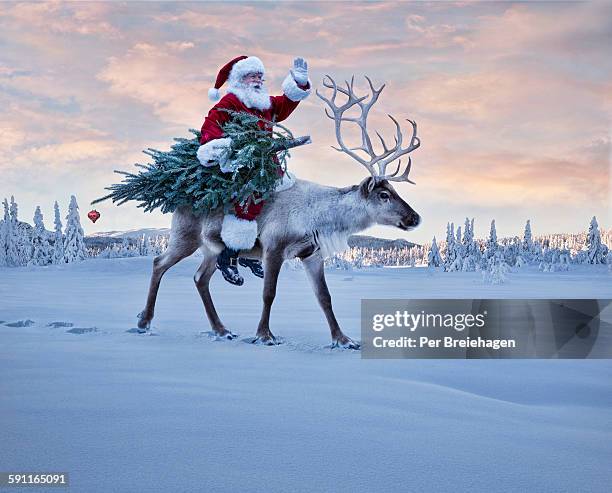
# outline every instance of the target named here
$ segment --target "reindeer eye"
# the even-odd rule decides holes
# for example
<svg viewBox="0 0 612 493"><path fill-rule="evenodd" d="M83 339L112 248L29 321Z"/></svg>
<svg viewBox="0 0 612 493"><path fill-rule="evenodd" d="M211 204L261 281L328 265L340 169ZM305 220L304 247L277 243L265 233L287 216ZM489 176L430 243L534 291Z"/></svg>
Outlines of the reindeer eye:
<svg viewBox="0 0 612 493"><path fill-rule="evenodd" d="M379 195L380 198L384 200L388 200L390 198L390 194L389 193L385 191L381 191Z"/></svg>

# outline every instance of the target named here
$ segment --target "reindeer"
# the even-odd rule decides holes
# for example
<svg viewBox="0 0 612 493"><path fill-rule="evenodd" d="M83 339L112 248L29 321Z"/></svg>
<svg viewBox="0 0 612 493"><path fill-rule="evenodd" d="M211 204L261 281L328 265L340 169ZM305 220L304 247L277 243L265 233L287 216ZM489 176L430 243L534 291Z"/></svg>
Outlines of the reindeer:
<svg viewBox="0 0 612 493"><path fill-rule="evenodd" d="M415 121L407 120L412 126L412 135L407 146L402 148L403 138L400 126L396 119L388 115L396 126L395 145L389 148L381 135L376 132L384 150L378 155L375 151L366 127L368 114L385 86L376 89L366 75L372 93L358 98L353 89L354 77L341 88L328 74L323 81L323 86L334 91L329 98L316 91L317 96L323 100L331 111L325 110L327 116L334 121L338 147L333 148L350 156L368 170L369 176L356 185L338 188L297 179L293 187L273 194L257 218L258 240L251 250L241 252L240 256L262 259L264 269L263 308L253 343L272 345L279 343L269 328L271 308L276 294L278 277L284 260L295 258L301 259L318 301L326 317L331 333L333 347L359 349L360 345L343 333L333 312L331 298L324 275L324 258L336 251L346 248L348 237L375 224L394 226L405 231L415 228L420 222L420 217L397 193L390 182L412 182L408 177L411 167L411 158L400 175L401 159L394 173L386 174L388 164L418 148L420 144ZM218 337L232 339L236 337L221 321L214 306L209 287L209 282L216 269L216 257L224 247L220 234L223 215L222 207L197 216L191 207L185 206L173 212L169 246L165 252L154 259L146 307L138 316L138 327L144 331L148 330L154 315L154 307L161 279L168 269L200 248L204 258L194 277L194 281L203 302L206 314L214 332ZM361 131L361 147L347 148L341 134L342 122L356 123ZM360 108L360 117L349 117L344 114L352 108ZM345 95L348 101L341 105L336 104L338 93ZM356 153L361 150L368 158Z"/></svg>

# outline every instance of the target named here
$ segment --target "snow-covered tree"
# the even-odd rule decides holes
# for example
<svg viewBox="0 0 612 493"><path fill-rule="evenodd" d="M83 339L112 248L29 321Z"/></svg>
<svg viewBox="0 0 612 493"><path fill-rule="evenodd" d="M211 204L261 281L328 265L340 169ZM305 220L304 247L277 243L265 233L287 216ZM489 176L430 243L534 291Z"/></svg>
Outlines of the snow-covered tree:
<svg viewBox="0 0 612 493"><path fill-rule="evenodd" d="M588 263L588 252L585 250L581 250L577 252L576 253L572 259L572 262L576 264L583 264Z"/></svg>
<svg viewBox="0 0 612 493"><path fill-rule="evenodd" d="M538 269L543 272L552 272L565 271L569 270L570 262L570 253L568 249L551 248L545 247L542 251L540 258L539 257Z"/></svg>
<svg viewBox="0 0 612 493"><path fill-rule="evenodd" d="M145 233L144 232L138 242L138 253L141 257L142 256L146 255L146 248L147 242Z"/></svg>
<svg viewBox="0 0 612 493"><path fill-rule="evenodd" d="M28 265L48 265L52 259L52 251L51 251L43 221L43 217L39 206L37 205L34 216L34 230L32 238L32 255Z"/></svg>
<svg viewBox="0 0 612 493"><path fill-rule="evenodd" d="M541 261L538 266L538 269L543 272L554 272L554 267L553 267L551 262Z"/></svg>
<svg viewBox="0 0 612 493"><path fill-rule="evenodd" d="M516 236L511 239L505 239L503 243L503 249L501 246L505 259L506 263L509 265L515 265L517 258L521 255L522 245L520 238Z"/></svg>
<svg viewBox="0 0 612 493"><path fill-rule="evenodd" d="M62 230L62 223L60 218L60 214L59 207L57 201L55 201L54 206L54 212L55 216L54 223L55 229L54 238L54 242L52 256L52 263L59 264L64 262L64 242Z"/></svg>
<svg viewBox="0 0 612 493"><path fill-rule="evenodd" d="M468 272L474 271L477 269L480 262L481 253L478 245L474 239L474 233L473 229L474 225L474 219L470 220L466 218L464 227L462 243L462 260L461 271Z"/></svg>
<svg viewBox="0 0 612 493"><path fill-rule="evenodd" d="M470 236L471 236L471 240L474 241L474 218L472 218L470 222L470 228L469 228L471 233ZM466 220L467 222L467 217Z"/></svg>
<svg viewBox="0 0 612 493"><path fill-rule="evenodd" d="M471 245L473 241L473 232L471 228L470 220L466 216L464 227L462 243L466 254L471 254Z"/></svg>
<svg viewBox="0 0 612 493"><path fill-rule="evenodd" d="M495 220L492 220L491 225L489 237L486 244L484 255L485 261L487 261L493 257L494 257L499 248L496 231Z"/></svg>
<svg viewBox="0 0 612 493"><path fill-rule="evenodd" d="M491 257L487 259L487 268L482 271L483 279L484 283L497 284L503 284L507 279L507 275L510 270L509 266L506 262L503 253L498 249Z"/></svg>
<svg viewBox="0 0 612 493"><path fill-rule="evenodd" d="M489 238L487 244L487 248L491 250L497 250L498 245L496 229L495 220L492 220L491 223L490 233Z"/></svg>
<svg viewBox="0 0 612 493"><path fill-rule="evenodd" d="M11 248L10 243L12 239L12 231L11 233L12 225L10 219L9 210L9 206L6 197L3 202L4 213L3 222L4 247L5 253L5 261L6 265L11 266L10 256L9 252Z"/></svg>
<svg viewBox="0 0 612 493"><path fill-rule="evenodd" d="M428 254L428 266L433 267L439 267L442 263L442 259L437 245L435 236L434 235L432 242L430 250Z"/></svg>
<svg viewBox="0 0 612 493"><path fill-rule="evenodd" d="M65 237L64 244L64 262L69 263L87 258L87 252L84 240L84 233L81 226L76 197L72 194L66 219Z"/></svg>
<svg viewBox="0 0 612 493"><path fill-rule="evenodd" d="M601 238L597 221L595 216L593 216L589 228L586 239L587 261L590 264L606 264L606 257L608 253L608 247L601 242Z"/></svg>
<svg viewBox="0 0 612 493"><path fill-rule="evenodd" d="M10 219L8 211L8 204L5 198L3 203L4 207L4 217L0 224L0 266L8 266L7 257L7 246L8 248L7 240L9 228L9 224Z"/></svg>
<svg viewBox="0 0 612 493"><path fill-rule="evenodd" d="M464 251L462 241L462 233L461 226L458 226L457 228L455 246L454 244L455 250L455 256L461 258L463 257Z"/></svg>
<svg viewBox="0 0 612 493"><path fill-rule="evenodd" d="M26 265L29 259L29 251L30 243L29 238L26 238L24 231L20 226L18 218L18 206L12 195L9 210L10 217L9 222L10 226L7 240L8 244L7 251L7 263L11 266L21 266Z"/></svg>
<svg viewBox="0 0 612 493"><path fill-rule="evenodd" d="M139 255L138 248L137 246L133 246L128 238L124 237L122 241L121 246L119 249L119 257L134 257Z"/></svg>
<svg viewBox="0 0 612 493"><path fill-rule="evenodd" d="M456 238L453 233L454 227L454 223L451 223L450 234L452 238L451 243L447 247L446 261L444 267L445 271L451 272L456 271L461 271L463 267L464 257L464 250L462 242L462 237L461 226L457 227Z"/></svg>
<svg viewBox="0 0 612 493"><path fill-rule="evenodd" d="M520 255L526 263L531 263L535 261L541 253L539 244L535 243L533 239L531 227L530 220L527 220L525 225L523 237L520 250Z"/></svg>
<svg viewBox="0 0 612 493"><path fill-rule="evenodd" d="M121 245L119 250L120 254L120 257L128 257L129 253L130 245L128 240L125 236L122 240Z"/></svg>
<svg viewBox="0 0 612 493"><path fill-rule="evenodd" d="M569 251L567 250L562 250L559 252L558 259L558 270L561 271L567 271L570 269L571 261L571 255Z"/></svg>
<svg viewBox="0 0 612 493"><path fill-rule="evenodd" d="M155 255L156 253L153 237L149 236L146 241L144 255L146 256Z"/></svg>
<svg viewBox="0 0 612 493"><path fill-rule="evenodd" d="M531 229L530 220L527 220L524 231L523 241L522 245L524 253L525 252L532 252L533 248L533 242Z"/></svg>
<svg viewBox="0 0 612 493"><path fill-rule="evenodd" d="M119 246L116 244L112 244L107 246L99 253L98 257L101 258L116 258L120 257L119 250Z"/></svg>
<svg viewBox="0 0 612 493"><path fill-rule="evenodd" d="M456 257L455 242L454 223L447 223L446 246L446 252L444 262L444 270L449 271L454 264Z"/></svg>

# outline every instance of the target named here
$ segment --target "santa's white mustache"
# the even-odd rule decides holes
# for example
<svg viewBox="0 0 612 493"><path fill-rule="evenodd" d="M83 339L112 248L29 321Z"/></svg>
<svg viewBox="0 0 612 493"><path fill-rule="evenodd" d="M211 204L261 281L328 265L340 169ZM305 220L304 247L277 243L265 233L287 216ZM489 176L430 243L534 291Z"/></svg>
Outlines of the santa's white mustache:
<svg viewBox="0 0 612 493"><path fill-rule="evenodd" d="M236 94L241 101L248 107L254 107L263 110L270 108L270 98L267 87L262 82L258 81L247 82L241 81L231 85L230 90Z"/></svg>

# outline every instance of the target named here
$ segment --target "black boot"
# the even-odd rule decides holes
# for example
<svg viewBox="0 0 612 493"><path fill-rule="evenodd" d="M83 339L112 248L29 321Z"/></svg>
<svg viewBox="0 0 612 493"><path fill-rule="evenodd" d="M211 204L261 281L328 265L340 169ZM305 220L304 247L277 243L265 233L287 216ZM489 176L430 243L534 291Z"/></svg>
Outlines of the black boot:
<svg viewBox="0 0 612 493"><path fill-rule="evenodd" d="M227 247L218 255L216 266L221 272L225 280L230 283L235 285L240 286L244 283L244 280L238 271L237 267L238 251Z"/></svg>
<svg viewBox="0 0 612 493"><path fill-rule="evenodd" d="M261 261L254 259L249 259L240 257L238 260L239 264L244 267L248 267L251 271L253 275L260 278L264 278L264 272L263 267Z"/></svg>

